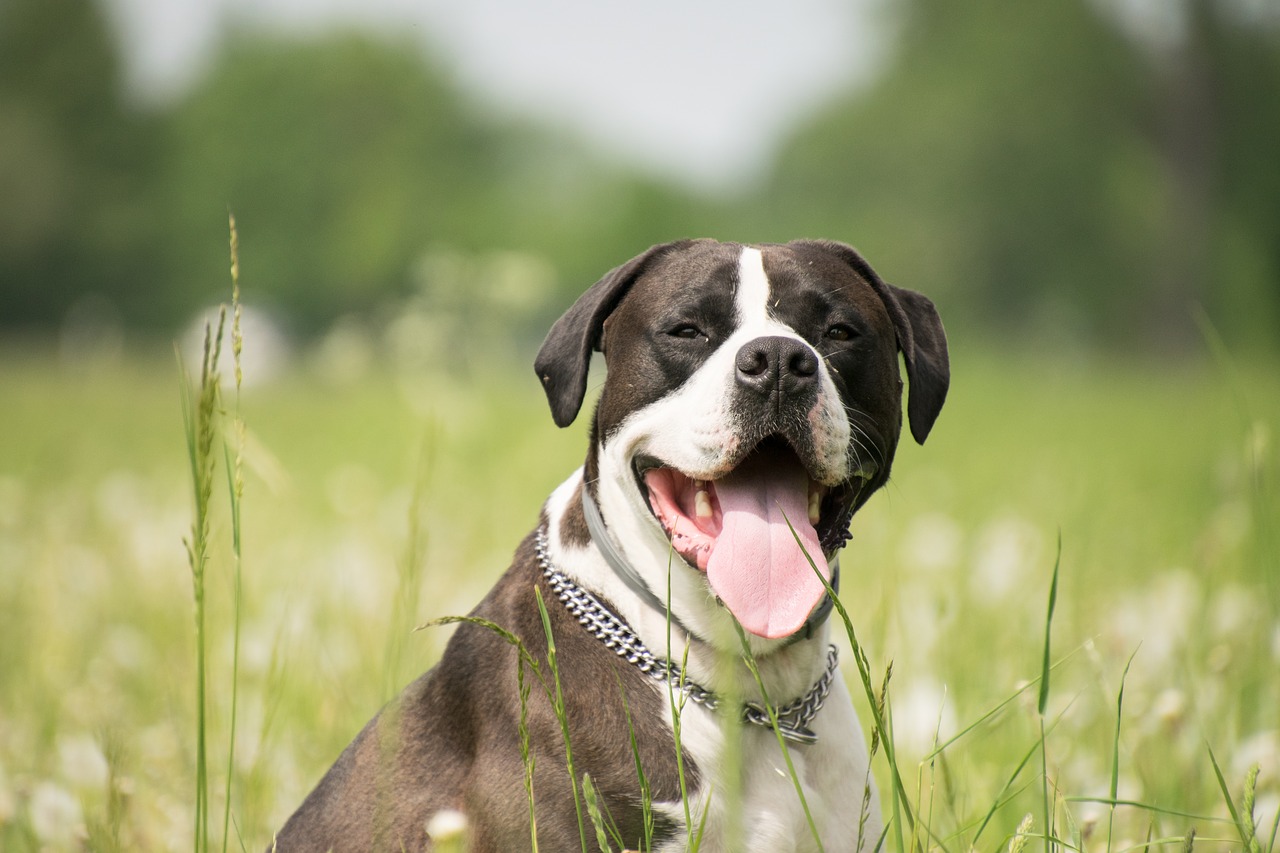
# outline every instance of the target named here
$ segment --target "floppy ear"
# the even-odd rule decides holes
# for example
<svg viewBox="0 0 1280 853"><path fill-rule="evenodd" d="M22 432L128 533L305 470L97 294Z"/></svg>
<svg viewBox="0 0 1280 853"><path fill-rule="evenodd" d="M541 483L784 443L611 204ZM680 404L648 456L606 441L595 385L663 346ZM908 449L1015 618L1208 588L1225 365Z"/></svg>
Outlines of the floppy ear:
<svg viewBox="0 0 1280 853"><path fill-rule="evenodd" d="M909 383L908 410L911 434L918 443L923 444L938 416L945 400L950 382L949 359L945 332L938 314L931 300L921 294L885 283L856 250L845 244L829 241L795 241L799 244L822 249L838 256L870 283L883 301L894 324L900 349L903 354Z"/></svg>
<svg viewBox="0 0 1280 853"><path fill-rule="evenodd" d="M588 289L551 328L536 357L534 367L546 393L555 423L560 427L566 427L574 421L584 401L591 353L600 350L601 334L605 321L628 291L633 282L659 257L692 241L656 245L638 256L612 270Z"/></svg>
<svg viewBox="0 0 1280 853"><path fill-rule="evenodd" d="M897 328L909 379L908 410L911 432L917 443L923 444L938 416L947 396L950 378L949 358L944 328L933 302L921 294L880 282L884 289L882 293ZM904 339L911 344L906 346Z"/></svg>

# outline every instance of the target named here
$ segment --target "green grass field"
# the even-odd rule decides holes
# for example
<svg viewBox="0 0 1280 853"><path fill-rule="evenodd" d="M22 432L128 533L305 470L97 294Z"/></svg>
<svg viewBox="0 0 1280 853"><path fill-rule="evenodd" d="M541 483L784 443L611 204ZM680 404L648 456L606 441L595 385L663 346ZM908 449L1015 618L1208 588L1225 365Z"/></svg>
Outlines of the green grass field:
<svg viewBox="0 0 1280 853"><path fill-rule="evenodd" d="M901 445L892 482L855 520L841 591L878 682L891 661L890 703L900 771L918 815L917 840L924 849L1004 850L1028 813L1032 836L1043 835L1047 789L1056 839L1089 850L1125 850L1148 843L1195 849L1272 850L1280 793L1280 509L1276 442L1280 436L1280 368L1246 361L1166 368L1105 360L977 354L955 340L951 397L927 446ZM285 378L244 390L243 596L235 757L231 775L231 849L258 850L380 704L437 658L449 629L409 630L433 618L466 613L497 577L549 491L583 458L586 426L555 429L530 369L520 363L465 378L379 372L337 385L301 365ZM52 357L8 351L0 364L0 850L191 850L195 815L197 705L192 580L184 545L195 513L174 360L137 357L90 371L65 369ZM207 586L210 821L219 850L227 770L234 564L224 478L215 478ZM1060 535L1061 557L1043 752L1037 698L1050 585ZM863 695L849 654L841 661L856 698ZM1259 825L1253 848L1241 833L1251 811Z"/></svg>

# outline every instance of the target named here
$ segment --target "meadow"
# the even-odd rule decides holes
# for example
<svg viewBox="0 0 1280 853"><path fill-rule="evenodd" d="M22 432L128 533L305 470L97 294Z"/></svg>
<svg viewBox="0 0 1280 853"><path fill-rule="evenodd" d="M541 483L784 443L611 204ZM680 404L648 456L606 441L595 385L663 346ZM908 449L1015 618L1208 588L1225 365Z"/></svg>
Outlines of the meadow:
<svg viewBox="0 0 1280 853"><path fill-rule="evenodd" d="M952 394L927 445L901 444L890 485L854 519L841 594L878 686L890 664L889 704L898 770L916 819L906 846L953 851L1055 848L1116 851L1147 848L1275 851L1280 796L1280 514L1278 499L1279 365L1215 351L1170 365L1074 352L1004 353L954 340ZM437 659L450 628L414 626L467 612L504 569L548 493L583 459L586 425L556 430L530 368L522 361L474 364L466 375L376 367L341 376L302 356L283 376L236 391L224 372L223 404L245 422L240 525L232 523L225 477L214 478L205 603L209 820L219 850L226 791L231 801L228 849L259 850L346 744L387 698ZM0 368L0 850L192 850L196 813L198 707L192 573L185 547L195 518L177 365L170 354L136 353L105 363L69 366L38 347L5 350ZM842 667L869 736L870 711L842 631ZM239 643L235 642L236 561L231 533L241 537ZM237 657L235 745L228 776L233 656ZM1039 702L1047 629L1052 670L1044 703ZM882 751L876 769L887 808L891 781ZM1059 576L1052 619L1047 614L1055 565Z"/></svg>

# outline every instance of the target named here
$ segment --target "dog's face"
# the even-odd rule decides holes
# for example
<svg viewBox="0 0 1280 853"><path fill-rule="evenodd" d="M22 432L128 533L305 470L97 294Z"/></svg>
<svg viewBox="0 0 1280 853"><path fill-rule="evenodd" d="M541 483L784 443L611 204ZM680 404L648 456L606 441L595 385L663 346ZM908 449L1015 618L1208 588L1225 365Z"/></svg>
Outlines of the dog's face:
<svg viewBox="0 0 1280 853"><path fill-rule="evenodd" d="M679 619L706 624L723 605L750 633L766 639L784 639L800 629L825 592L813 569L828 575L828 559L844 544L851 515L888 477L902 422L898 351L906 354L913 435L923 442L945 398L948 375L945 337L929 300L884 284L854 250L841 244L806 242L756 247L698 241L660 245L613 271L589 290L552 329L536 363L558 424L571 423L582 403L590 350L603 350L609 373L597 406L586 470L587 483L626 556L654 589L666 590L669 564L673 589L705 591L680 597L684 607L709 613L676 613Z"/></svg>

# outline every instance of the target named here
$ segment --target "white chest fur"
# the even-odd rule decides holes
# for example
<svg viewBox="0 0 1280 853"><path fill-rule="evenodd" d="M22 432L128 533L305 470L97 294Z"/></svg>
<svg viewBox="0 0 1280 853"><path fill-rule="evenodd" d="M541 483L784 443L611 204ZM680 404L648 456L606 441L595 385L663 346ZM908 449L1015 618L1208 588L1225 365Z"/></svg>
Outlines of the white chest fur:
<svg viewBox="0 0 1280 853"><path fill-rule="evenodd" d="M868 758L856 716L843 682L838 678L824 707L812 724L820 739L814 745L787 745L790 768L773 732L750 725L737 730L737 744L730 743L719 718L701 707L687 702L680 714L680 745L699 768L712 769L701 778L697 790L689 792L687 814L692 837L702 833L696 848L707 853L829 851L869 851L875 848L882 830L879 802L869 775ZM686 818L686 803L661 803L660 810L684 826ZM666 851L694 849L690 837L678 837L662 849Z"/></svg>
<svg viewBox="0 0 1280 853"><path fill-rule="evenodd" d="M689 700L679 704L679 745L698 769L698 785L687 792L687 801L655 803L654 807L678 825L690 827L690 835L679 835L658 851L700 850L704 853L784 853L825 850L829 853L851 853L874 850L882 832L881 813L862 731L845 684L838 672L825 703L810 725L819 740L813 745L787 744L790 769L773 731L757 726L732 727L727 735L723 716ZM551 497L546 506L550 522L550 549L558 568L579 583L606 596L654 654L667 658L667 626L664 617L633 597L595 549L565 548L556 533L564 510L581 485L581 472L575 472ZM788 672L768 686L778 698L796 696L808 689L815 673ZM675 716L667 686L654 684L663 695L665 722L675 730ZM827 648L826 628L810 642L819 650ZM684 644L676 640L669 658L680 661ZM742 681L738 689L755 693L748 682ZM707 670L711 662L703 660L701 669Z"/></svg>

